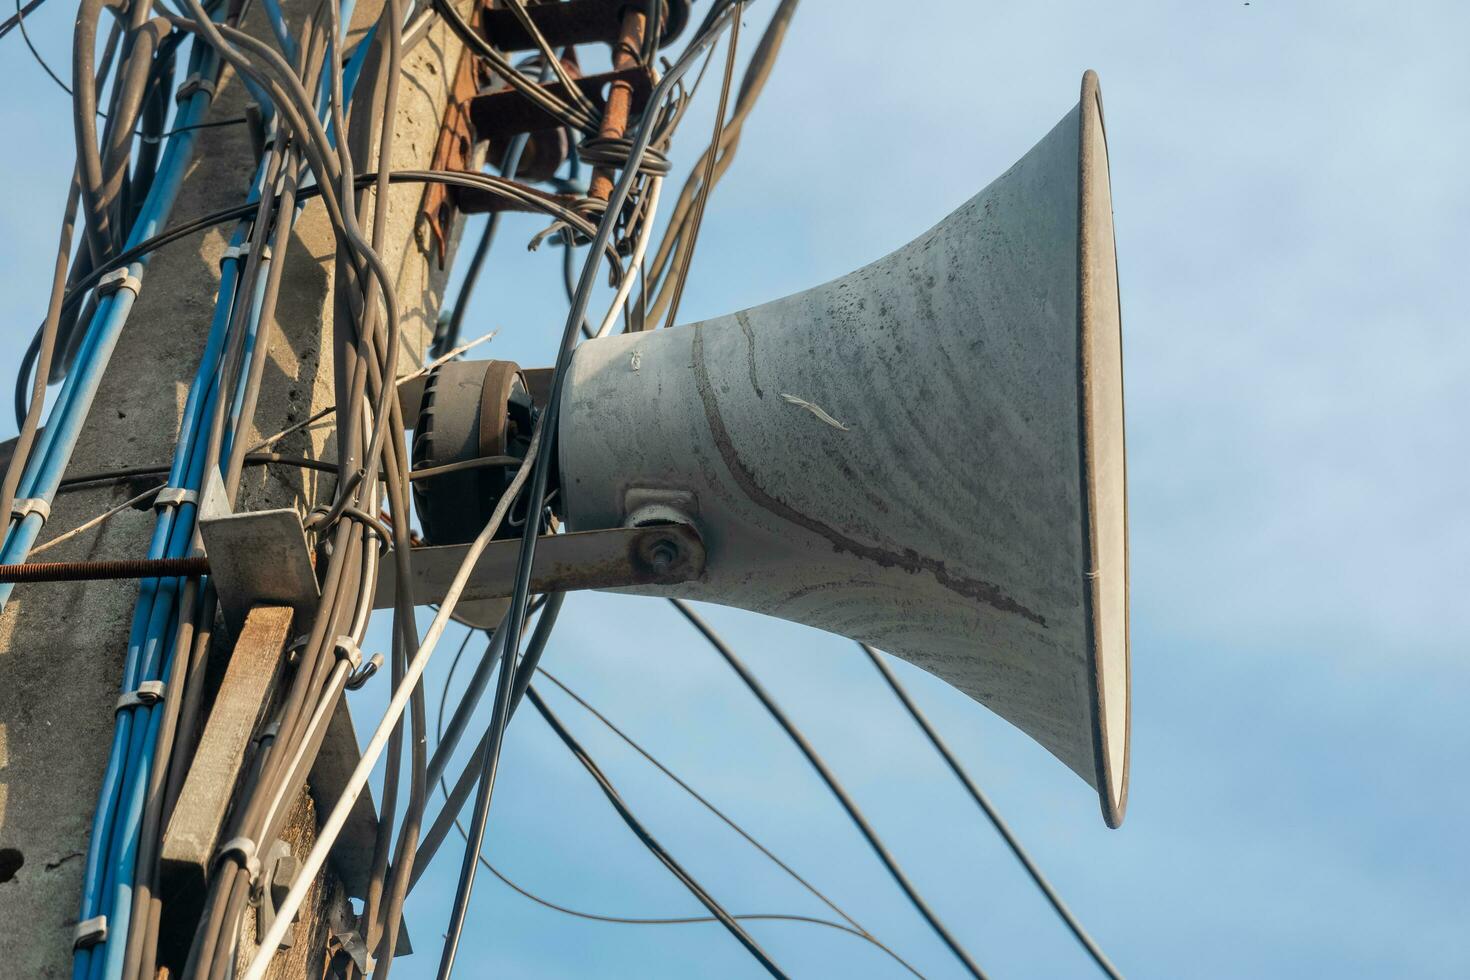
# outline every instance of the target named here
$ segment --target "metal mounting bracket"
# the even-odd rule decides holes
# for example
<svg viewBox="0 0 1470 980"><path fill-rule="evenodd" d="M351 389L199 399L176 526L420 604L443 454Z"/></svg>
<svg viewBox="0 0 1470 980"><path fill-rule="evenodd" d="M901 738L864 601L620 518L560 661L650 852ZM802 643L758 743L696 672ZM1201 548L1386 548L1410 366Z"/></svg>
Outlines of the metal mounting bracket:
<svg viewBox="0 0 1470 980"><path fill-rule="evenodd" d="M530 584L531 592L557 592L645 585L674 584L698 578L704 571L706 552L698 531L691 524L664 524L541 536L536 549ZM467 552L469 545L447 545L413 549L413 593L416 604L441 602ZM521 542L510 539L491 542L480 558L461 597L467 601L510 596ZM374 608L391 608L394 603L395 582L391 564L386 562L379 578Z"/></svg>
<svg viewBox="0 0 1470 980"><path fill-rule="evenodd" d="M200 531L209 560L210 574L229 628L237 635L253 605L287 605L300 614L315 609L321 595L300 514L288 508L234 514L225 495L222 479L217 469L207 475L200 503Z"/></svg>

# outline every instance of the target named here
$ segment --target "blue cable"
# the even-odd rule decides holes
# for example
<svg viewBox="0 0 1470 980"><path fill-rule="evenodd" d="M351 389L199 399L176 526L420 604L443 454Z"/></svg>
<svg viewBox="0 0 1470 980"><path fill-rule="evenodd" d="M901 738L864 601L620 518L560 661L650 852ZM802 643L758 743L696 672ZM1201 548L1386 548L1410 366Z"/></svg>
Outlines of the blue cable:
<svg viewBox="0 0 1470 980"><path fill-rule="evenodd" d="M85 871L81 919L104 914L108 922L107 937L91 948L77 951L73 967L73 980L112 980L121 976L130 925L141 823L162 719L161 705L135 705L119 713L93 827ZM189 392L167 486L197 492L205 481L204 464L209 439L203 423L214 416L219 396L221 360L236 306L242 259L230 258L222 263L221 282L204 354ZM144 580L136 603L124 671L123 691L135 690L143 681L157 679L169 684L177 658L188 653L174 648L181 617L195 615L195 609L180 609L181 578ZM159 511L148 557L179 557L189 554L198 505L186 502ZM244 324L242 366L248 366L258 337L266 280L259 276ZM222 458L228 458L240 424L246 391L238 384L226 417ZM374 32L371 28L344 68L344 92L354 90ZM266 190L263 164L246 199L255 203ZM247 225L242 224L232 237L231 245L243 244Z"/></svg>

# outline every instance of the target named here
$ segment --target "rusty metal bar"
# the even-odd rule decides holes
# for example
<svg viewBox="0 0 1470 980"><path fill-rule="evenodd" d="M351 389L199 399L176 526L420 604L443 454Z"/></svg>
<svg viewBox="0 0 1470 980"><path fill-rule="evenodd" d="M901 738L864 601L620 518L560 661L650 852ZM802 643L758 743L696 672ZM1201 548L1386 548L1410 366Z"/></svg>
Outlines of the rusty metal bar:
<svg viewBox="0 0 1470 980"><path fill-rule="evenodd" d="M640 8L629 7L624 12L621 30L613 51L613 66L616 72L638 67L646 26L646 16ZM633 93L630 85L617 80L610 88L599 134L603 139L618 139L625 135L631 108ZM588 196L594 200L607 201L613 188L613 171L605 166L594 169Z"/></svg>
<svg viewBox="0 0 1470 980"><path fill-rule="evenodd" d="M186 557L182 558L104 560L68 562L33 562L0 565L0 583L15 583L19 584L57 582L180 577L206 575L210 569L205 557Z"/></svg>

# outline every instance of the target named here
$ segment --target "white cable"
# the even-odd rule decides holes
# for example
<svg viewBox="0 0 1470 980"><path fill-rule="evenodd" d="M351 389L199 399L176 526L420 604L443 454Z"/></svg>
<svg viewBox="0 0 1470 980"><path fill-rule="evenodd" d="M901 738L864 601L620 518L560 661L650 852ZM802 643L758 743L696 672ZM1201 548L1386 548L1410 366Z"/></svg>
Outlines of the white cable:
<svg viewBox="0 0 1470 980"><path fill-rule="evenodd" d="M646 215L628 267L629 272L625 275L605 318L595 334L597 338L606 337L611 330L632 288L635 278L634 271L640 267L649 242L656 215L663 177L654 177L650 182Z"/></svg>
<svg viewBox="0 0 1470 980"><path fill-rule="evenodd" d="M485 527L470 545L416 654L339 798L319 830L315 844L304 860L285 900L278 906L274 922L263 938L242 980L262 980L273 957L351 813L427 665L476 564L503 520L506 512L530 475L543 436L538 428L523 462L510 486L502 496Z"/></svg>

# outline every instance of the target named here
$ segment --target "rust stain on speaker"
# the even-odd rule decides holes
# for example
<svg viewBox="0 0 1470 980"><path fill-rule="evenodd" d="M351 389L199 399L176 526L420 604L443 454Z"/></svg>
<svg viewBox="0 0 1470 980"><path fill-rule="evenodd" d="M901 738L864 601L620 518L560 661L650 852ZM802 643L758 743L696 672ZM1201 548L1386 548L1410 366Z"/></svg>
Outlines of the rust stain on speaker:
<svg viewBox="0 0 1470 980"><path fill-rule="evenodd" d="M886 567L896 567L911 573L929 571L942 586L961 595L984 603L1000 611L1017 615L1044 628L1048 627L1045 618L1016 600L992 583L953 574L942 561L919 554L911 549L895 552L856 541L815 519L801 513L760 486L735 449L721 415L705 363L702 324L695 324L692 345L695 380L712 437L727 467L744 493L757 505L783 519L807 529L831 542L838 551L844 551Z"/></svg>

